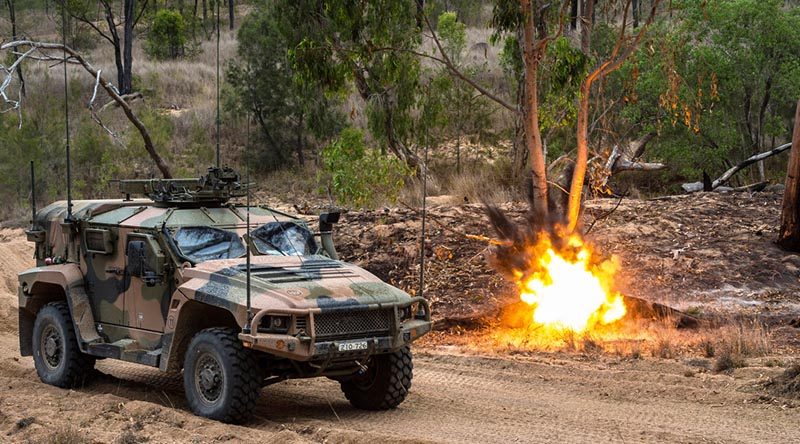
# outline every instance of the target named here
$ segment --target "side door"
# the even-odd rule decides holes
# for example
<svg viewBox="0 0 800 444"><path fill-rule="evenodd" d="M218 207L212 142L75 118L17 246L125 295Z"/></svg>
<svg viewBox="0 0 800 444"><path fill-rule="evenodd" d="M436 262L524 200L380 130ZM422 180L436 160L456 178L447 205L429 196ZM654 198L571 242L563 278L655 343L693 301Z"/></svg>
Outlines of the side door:
<svg viewBox="0 0 800 444"><path fill-rule="evenodd" d="M85 279L95 321L108 324L123 325L124 299L129 280L125 272L125 254L123 248L117 248L116 241L118 234L118 230L100 226L102 227L89 227L83 230L83 248L82 263L85 267L84 272Z"/></svg>
<svg viewBox="0 0 800 444"><path fill-rule="evenodd" d="M124 307L124 325L135 328L158 332L164 332L165 321L171 297L171 283L167 273L166 255L154 235L139 233L128 233L126 240L126 275L131 279L125 294Z"/></svg>

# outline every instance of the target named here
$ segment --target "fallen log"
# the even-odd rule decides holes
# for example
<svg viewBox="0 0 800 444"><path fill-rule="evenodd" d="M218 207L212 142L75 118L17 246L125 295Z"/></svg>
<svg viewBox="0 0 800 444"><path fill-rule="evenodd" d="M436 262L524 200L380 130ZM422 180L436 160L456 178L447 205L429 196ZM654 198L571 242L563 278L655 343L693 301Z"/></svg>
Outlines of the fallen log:
<svg viewBox="0 0 800 444"><path fill-rule="evenodd" d="M715 190L730 179L735 174L739 171L751 165L768 158L781 153L791 148L792 143L786 143L771 150L754 155L744 160L726 171L717 179L711 183L711 189ZM680 186L688 193L702 191L705 189L702 182L684 183Z"/></svg>
<svg viewBox="0 0 800 444"><path fill-rule="evenodd" d="M753 184L737 187L719 186L710 190L714 192L720 192L724 193L729 192L759 192L764 190L769 185L769 181L762 182L758 182ZM691 183L682 184L682 188L688 193L692 193L707 190L704 186L702 182L695 182Z"/></svg>

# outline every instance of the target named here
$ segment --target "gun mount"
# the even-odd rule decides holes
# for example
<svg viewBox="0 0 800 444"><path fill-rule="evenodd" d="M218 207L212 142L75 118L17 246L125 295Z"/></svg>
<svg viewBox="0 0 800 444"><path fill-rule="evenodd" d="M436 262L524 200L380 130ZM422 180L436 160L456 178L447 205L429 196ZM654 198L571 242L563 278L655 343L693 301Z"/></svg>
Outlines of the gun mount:
<svg viewBox="0 0 800 444"><path fill-rule="evenodd" d="M240 183L240 175L234 170L228 167L219 168L210 167L207 174L198 178L178 179L155 179L119 180L119 190L126 196L126 200L130 200L131 195L144 195L153 200L156 204L167 205L187 206L201 204L205 206L221 206L231 199L245 196L249 185Z"/></svg>

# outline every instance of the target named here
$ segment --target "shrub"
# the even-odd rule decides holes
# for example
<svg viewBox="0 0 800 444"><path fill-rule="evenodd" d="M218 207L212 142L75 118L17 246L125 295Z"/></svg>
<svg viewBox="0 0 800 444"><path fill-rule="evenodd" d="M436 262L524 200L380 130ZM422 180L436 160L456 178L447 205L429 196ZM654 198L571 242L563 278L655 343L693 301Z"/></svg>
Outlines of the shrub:
<svg viewBox="0 0 800 444"><path fill-rule="evenodd" d="M151 57L158 59L175 59L184 55L186 40L186 26L183 16L177 11L168 9L164 9L155 14L147 40L146 51Z"/></svg>
<svg viewBox="0 0 800 444"><path fill-rule="evenodd" d="M341 203L361 207L373 207L385 201L394 203L411 171L401 160L381 154L378 150L367 149L363 133L356 129L346 128L336 140L323 149L321 156L323 170L320 177L326 184L331 194Z"/></svg>

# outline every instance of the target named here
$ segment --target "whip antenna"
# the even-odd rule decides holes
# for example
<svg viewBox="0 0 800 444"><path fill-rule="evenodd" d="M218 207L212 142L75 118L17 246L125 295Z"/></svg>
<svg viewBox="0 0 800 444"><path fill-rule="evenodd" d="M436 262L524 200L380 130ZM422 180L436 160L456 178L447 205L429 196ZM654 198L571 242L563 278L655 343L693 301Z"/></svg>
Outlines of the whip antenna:
<svg viewBox="0 0 800 444"><path fill-rule="evenodd" d="M66 163L67 197L67 214L66 221L70 222L73 220L72 213L71 173L70 142L70 130L69 107L67 65L66 36L67 29L66 10L66 2L62 0L61 4L62 8L62 36L64 91L64 106L65 122L66 144Z"/></svg>
<svg viewBox="0 0 800 444"><path fill-rule="evenodd" d="M250 158L249 154L250 138L250 117L248 114L247 119L247 132L245 150L245 167L247 194L246 197L246 230L247 234L246 251L246 301L247 319L243 331L245 333L251 333L252 310L251 305L251 250L250 227L250 214L251 198L250 175Z"/></svg>
<svg viewBox="0 0 800 444"><path fill-rule="evenodd" d="M36 224L36 208L35 185L34 160L30 160L30 179L31 195L30 199L31 211L31 228L33 229Z"/></svg>
<svg viewBox="0 0 800 444"><path fill-rule="evenodd" d="M220 130L221 126L220 107L220 32L221 28L220 23L220 0L216 0L216 26L217 30L216 41L216 167L220 168L221 163L220 154Z"/></svg>
<svg viewBox="0 0 800 444"><path fill-rule="evenodd" d="M426 205L427 195L427 178L428 172L427 167L429 144L429 130L426 126L425 141L424 156L422 172L423 172L422 185L422 211L421 236L420 259L420 270L419 293L419 297L424 297L424 284L425 280L424 276L425 266L425 247L426 225L427 209Z"/></svg>

